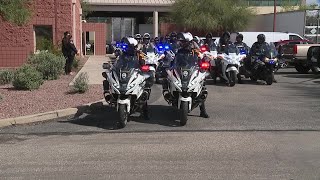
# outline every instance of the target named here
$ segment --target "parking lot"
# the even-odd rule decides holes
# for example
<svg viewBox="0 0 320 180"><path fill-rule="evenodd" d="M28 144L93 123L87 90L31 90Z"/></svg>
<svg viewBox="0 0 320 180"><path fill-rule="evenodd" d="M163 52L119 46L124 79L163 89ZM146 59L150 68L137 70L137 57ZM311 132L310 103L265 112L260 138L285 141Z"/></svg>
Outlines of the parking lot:
<svg viewBox="0 0 320 180"><path fill-rule="evenodd" d="M244 84L238 84L234 87L227 87L223 84L212 85L210 80L207 86L209 94L207 101L207 108L210 118L206 119L199 117L199 108L190 113L189 120L186 126L180 127L176 110L168 105L162 97L160 85L154 85L150 102L151 120L147 121L137 117L132 117L126 128L115 130L114 125L118 117L114 109L107 107L103 107L89 114L83 114L78 117L70 119L62 119L38 124L5 128L0 130L1 153L0 158L3 162L11 164L11 166L1 164L0 169L6 169L1 174L5 177L20 177L15 175L13 166L20 162L11 158L16 156L22 158L25 165L18 166L18 170L24 172L27 177L32 177L33 169L28 167L28 161L35 166L43 177L64 177L73 170L86 177L118 177L140 179L148 179L158 177L164 177L162 172L170 172L167 177L175 177L174 175L181 174L181 178L185 177L206 178L216 175L218 179L237 177L242 178L252 174L254 178L279 179L315 179L320 177L319 171L320 165L320 132L320 75L308 74L299 74L293 69L289 68L280 70L275 77L279 82L269 86L260 82L256 83L246 80ZM126 167L126 161L133 168L124 173L118 169ZM67 169L52 168L64 162L69 165ZM99 176L103 168L108 172L108 176ZM102 169L95 168L94 162L100 165ZM53 164L41 163L43 159L45 163L48 159ZM39 158L33 159L34 152ZM53 172L63 173L57 176ZM194 176L196 172L200 172L199 176ZM70 152L79 152L74 155Z"/></svg>

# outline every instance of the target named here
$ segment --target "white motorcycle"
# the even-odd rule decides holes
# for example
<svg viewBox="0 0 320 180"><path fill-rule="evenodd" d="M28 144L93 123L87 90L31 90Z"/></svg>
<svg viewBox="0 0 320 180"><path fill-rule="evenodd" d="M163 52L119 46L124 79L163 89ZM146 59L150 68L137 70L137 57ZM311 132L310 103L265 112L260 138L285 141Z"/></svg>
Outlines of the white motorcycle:
<svg viewBox="0 0 320 180"><path fill-rule="evenodd" d="M212 47L210 48L206 45L204 45L200 47L201 56L199 57L205 61L210 63L210 68L209 70L211 75L214 74L216 65L216 60L218 56L218 52L216 47Z"/></svg>
<svg viewBox="0 0 320 180"><path fill-rule="evenodd" d="M216 79L217 76L225 80L229 86L233 87L234 86L235 86L238 73L239 73L240 61L242 57L239 52L236 46L232 45L229 45L225 52L226 53L218 54L217 60L215 64L216 65L215 70L213 77L215 77Z"/></svg>
<svg viewBox="0 0 320 180"><path fill-rule="evenodd" d="M184 126L187 122L188 118L188 113L205 101L207 97L207 91L204 86L206 76L208 75L207 71L210 66L208 62L202 62L199 67L197 58L189 54L183 54L185 55L178 54L175 60L174 67L167 70L167 86L169 87L165 87L165 82L164 87L163 94L166 101L173 106L180 109L180 125Z"/></svg>
<svg viewBox="0 0 320 180"><path fill-rule="evenodd" d="M129 57L120 57L116 64L113 66L107 63L103 63L103 68L107 70L101 74L106 78L103 84L110 90L105 90L104 95L106 101L111 105L116 107L119 114L120 120L118 121L120 128L124 128L129 120L129 116L134 113L140 111L147 118L147 101L149 98L151 91L150 87L146 87L147 79L151 76L148 74L149 70L149 66L145 65L145 66L140 67L138 61L133 57L127 56Z"/></svg>

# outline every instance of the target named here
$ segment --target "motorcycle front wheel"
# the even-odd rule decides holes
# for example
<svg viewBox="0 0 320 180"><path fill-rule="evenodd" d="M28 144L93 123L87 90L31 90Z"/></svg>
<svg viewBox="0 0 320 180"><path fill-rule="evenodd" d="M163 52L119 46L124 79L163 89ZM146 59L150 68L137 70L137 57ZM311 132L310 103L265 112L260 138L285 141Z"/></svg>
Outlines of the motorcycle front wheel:
<svg viewBox="0 0 320 180"><path fill-rule="evenodd" d="M182 101L180 105L180 124L181 126L185 126L188 120L189 104L189 102L183 101Z"/></svg>
<svg viewBox="0 0 320 180"><path fill-rule="evenodd" d="M233 87L234 85L235 87L237 76L237 75L235 71L230 71L229 73L228 71L228 76L229 86Z"/></svg>
<svg viewBox="0 0 320 180"><path fill-rule="evenodd" d="M124 128L127 125L129 114L127 111L127 106L124 104L120 104L119 107L118 114L119 112L120 121L119 119L119 124L120 128Z"/></svg>

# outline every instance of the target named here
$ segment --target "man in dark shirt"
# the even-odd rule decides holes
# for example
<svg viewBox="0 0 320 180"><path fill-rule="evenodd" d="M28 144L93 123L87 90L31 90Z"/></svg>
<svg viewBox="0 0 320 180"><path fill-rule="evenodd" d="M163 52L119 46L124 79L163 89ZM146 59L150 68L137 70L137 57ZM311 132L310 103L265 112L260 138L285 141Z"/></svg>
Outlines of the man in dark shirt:
<svg viewBox="0 0 320 180"><path fill-rule="evenodd" d="M72 66L75 56L78 52L72 40L71 41L72 36L71 35L68 31L64 33L64 38L62 40L62 52L66 60L65 69L65 73L70 75L74 74L72 72Z"/></svg>

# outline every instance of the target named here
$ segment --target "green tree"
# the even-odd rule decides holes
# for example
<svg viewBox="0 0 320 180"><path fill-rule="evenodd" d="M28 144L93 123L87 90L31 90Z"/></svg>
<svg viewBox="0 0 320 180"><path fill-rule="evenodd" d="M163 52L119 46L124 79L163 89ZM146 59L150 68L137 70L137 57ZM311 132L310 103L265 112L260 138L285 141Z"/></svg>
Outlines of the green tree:
<svg viewBox="0 0 320 180"><path fill-rule="evenodd" d="M184 27L191 28L199 30L205 30L209 31L214 30L220 30L239 31L245 29L249 23L251 18L255 14L254 11L243 3L246 1L236 0L176 0L173 5L172 10L171 17L174 22Z"/></svg>
<svg viewBox="0 0 320 180"><path fill-rule="evenodd" d="M81 1L82 15L83 19L87 19L86 18L91 12L89 5L87 1L88 0L81 0L80 3Z"/></svg>
<svg viewBox="0 0 320 180"><path fill-rule="evenodd" d="M302 5L303 4L298 5L290 0L282 0L282 3L280 7L282 8L282 12L285 12L299 10L303 10L316 9L320 7L316 4L312 4Z"/></svg>
<svg viewBox="0 0 320 180"><path fill-rule="evenodd" d="M28 21L32 15L32 12L29 6L32 0L0 0L0 16L5 20L12 23L17 24L15 25L21 26L28 22Z"/></svg>

